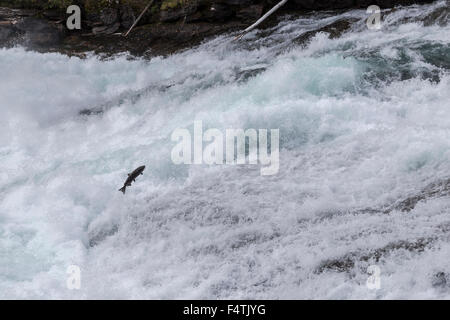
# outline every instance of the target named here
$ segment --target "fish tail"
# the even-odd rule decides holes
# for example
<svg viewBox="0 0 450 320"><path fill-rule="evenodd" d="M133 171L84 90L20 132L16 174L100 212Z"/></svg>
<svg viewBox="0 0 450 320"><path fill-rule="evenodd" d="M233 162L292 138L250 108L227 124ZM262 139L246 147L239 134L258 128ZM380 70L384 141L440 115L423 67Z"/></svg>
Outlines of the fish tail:
<svg viewBox="0 0 450 320"><path fill-rule="evenodd" d="M121 191L124 195L125 194L126 188L126 186L123 187L117 191Z"/></svg>

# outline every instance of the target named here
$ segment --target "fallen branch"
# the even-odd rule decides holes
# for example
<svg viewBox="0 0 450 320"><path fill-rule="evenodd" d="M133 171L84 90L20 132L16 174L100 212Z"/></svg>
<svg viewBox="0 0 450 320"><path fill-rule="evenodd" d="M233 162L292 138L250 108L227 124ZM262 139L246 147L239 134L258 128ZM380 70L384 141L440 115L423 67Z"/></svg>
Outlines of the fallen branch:
<svg viewBox="0 0 450 320"><path fill-rule="evenodd" d="M240 34L234 39L240 39L246 34L251 31L255 28L265 20L273 13L276 11L288 1L289 0L283 0L276 5L253 24L247 28Z"/></svg>
<svg viewBox="0 0 450 320"><path fill-rule="evenodd" d="M135 21L133 24L124 36L126 37L137 24L145 13L150 7L153 4L154 0L150 0L150 1L139 16Z"/></svg>

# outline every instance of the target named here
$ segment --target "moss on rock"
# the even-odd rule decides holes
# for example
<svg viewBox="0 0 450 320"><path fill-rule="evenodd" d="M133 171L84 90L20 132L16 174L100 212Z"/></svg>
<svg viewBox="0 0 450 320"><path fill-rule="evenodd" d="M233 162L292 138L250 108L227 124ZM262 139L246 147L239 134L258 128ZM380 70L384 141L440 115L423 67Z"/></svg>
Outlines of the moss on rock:
<svg viewBox="0 0 450 320"><path fill-rule="evenodd" d="M30 9L43 8L47 5L45 4L49 1L39 0L0 0L0 6L10 7L15 8L25 8Z"/></svg>
<svg viewBox="0 0 450 320"><path fill-rule="evenodd" d="M164 0L161 5L161 10L165 10L174 9L178 7L180 7L187 1L183 0Z"/></svg>
<svg viewBox="0 0 450 320"><path fill-rule="evenodd" d="M117 7L119 3L119 1L109 0L85 0L84 3L84 7L87 13L98 13L102 11L102 10L106 8Z"/></svg>
<svg viewBox="0 0 450 320"><path fill-rule="evenodd" d="M126 5L130 6L133 10L141 12L146 6L148 3L148 1L146 0L121 0L120 3L122 5Z"/></svg>

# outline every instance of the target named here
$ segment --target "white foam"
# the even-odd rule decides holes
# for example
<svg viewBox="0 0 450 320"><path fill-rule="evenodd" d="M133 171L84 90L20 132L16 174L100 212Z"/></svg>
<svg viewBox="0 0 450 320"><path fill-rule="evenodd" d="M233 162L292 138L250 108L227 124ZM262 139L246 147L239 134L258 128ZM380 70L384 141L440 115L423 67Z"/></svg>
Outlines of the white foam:
<svg viewBox="0 0 450 320"><path fill-rule="evenodd" d="M449 73L425 59L417 44L449 45L448 27L424 27L416 23L394 26L402 16L423 14L415 7L398 11L385 31L354 30L332 41L323 33L316 35L307 48L288 49L291 39L310 25L330 23L330 18L283 21L265 40L250 34L249 45L230 42L231 36L222 36L179 54L147 61L119 57L104 62L92 56L84 60L53 54L40 54L17 48L0 50L0 110L0 298L427 298L450 297L447 287L432 287L433 274L447 269L449 244L443 228L448 222L449 198L430 199L407 214L395 211L388 215L357 210L385 206L420 191L427 184L448 176L450 166ZM280 173L274 177L260 177L258 167L174 166L170 160L170 135L175 128L192 126L194 119L203 119L205 126L219 128L281 128ZM434 238L423 252L396 248L385 254L380 261L360 261L348 272L316 271L324 261L352 254L366 254L400 241L416 242L419 238ZM377 292L368 290L365 284L367 263L377 263L382 271L382 288ZM148 168L124 197L118 190L129 171L144 163ZM68 291L66 268L74 263L82 268L82 290ZM408 56L407 67L418 73L403 81L387 71L400 69L402 54ZM81 109L105 107L102 115L78 116ZM439 83L421 78L424 70L439 74ZM375 72L379 61L386 80L367 77ZM244 81L241 73L259 69L260 73ZM349 16L362 17L363 11L352 11ZM440 4L422 7L429 11Z"/></svg>

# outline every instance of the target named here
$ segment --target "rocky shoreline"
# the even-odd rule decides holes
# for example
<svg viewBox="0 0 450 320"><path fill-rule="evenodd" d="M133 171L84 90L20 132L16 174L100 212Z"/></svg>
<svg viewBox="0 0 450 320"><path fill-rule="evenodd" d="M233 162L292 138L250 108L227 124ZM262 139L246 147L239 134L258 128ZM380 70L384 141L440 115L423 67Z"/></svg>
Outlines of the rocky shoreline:
<svg viewBox="0 0 450 320"><path fill-rule="evenodd" d="M59 52L70 55L82 56L87 52L109 55L127 51L136 56L146 56L165 55L196 45L206 38L226 32L241 30L253 23L278 1L238 0L156 0L127 38L122 35L133 23L144 7L148 4L147 0L120 0L115 1L105 0L98 1L86 0L73 1L63 0L42 1L38 0L4 1L0 0L0 47L10 47L18 45L41 52ZM402 0L398 1L382 0L349 0L335 1L290 0L281 10L262 24L261 28L272 26L282 14L299 14L319 10L342 10L356 8L366 8L373 3L383 8L416 3L425 3L433 1ZM82 30L69 31L66 27L65 23L68 16L65 10L71 4L78 4L82 10Z"/></svg>

